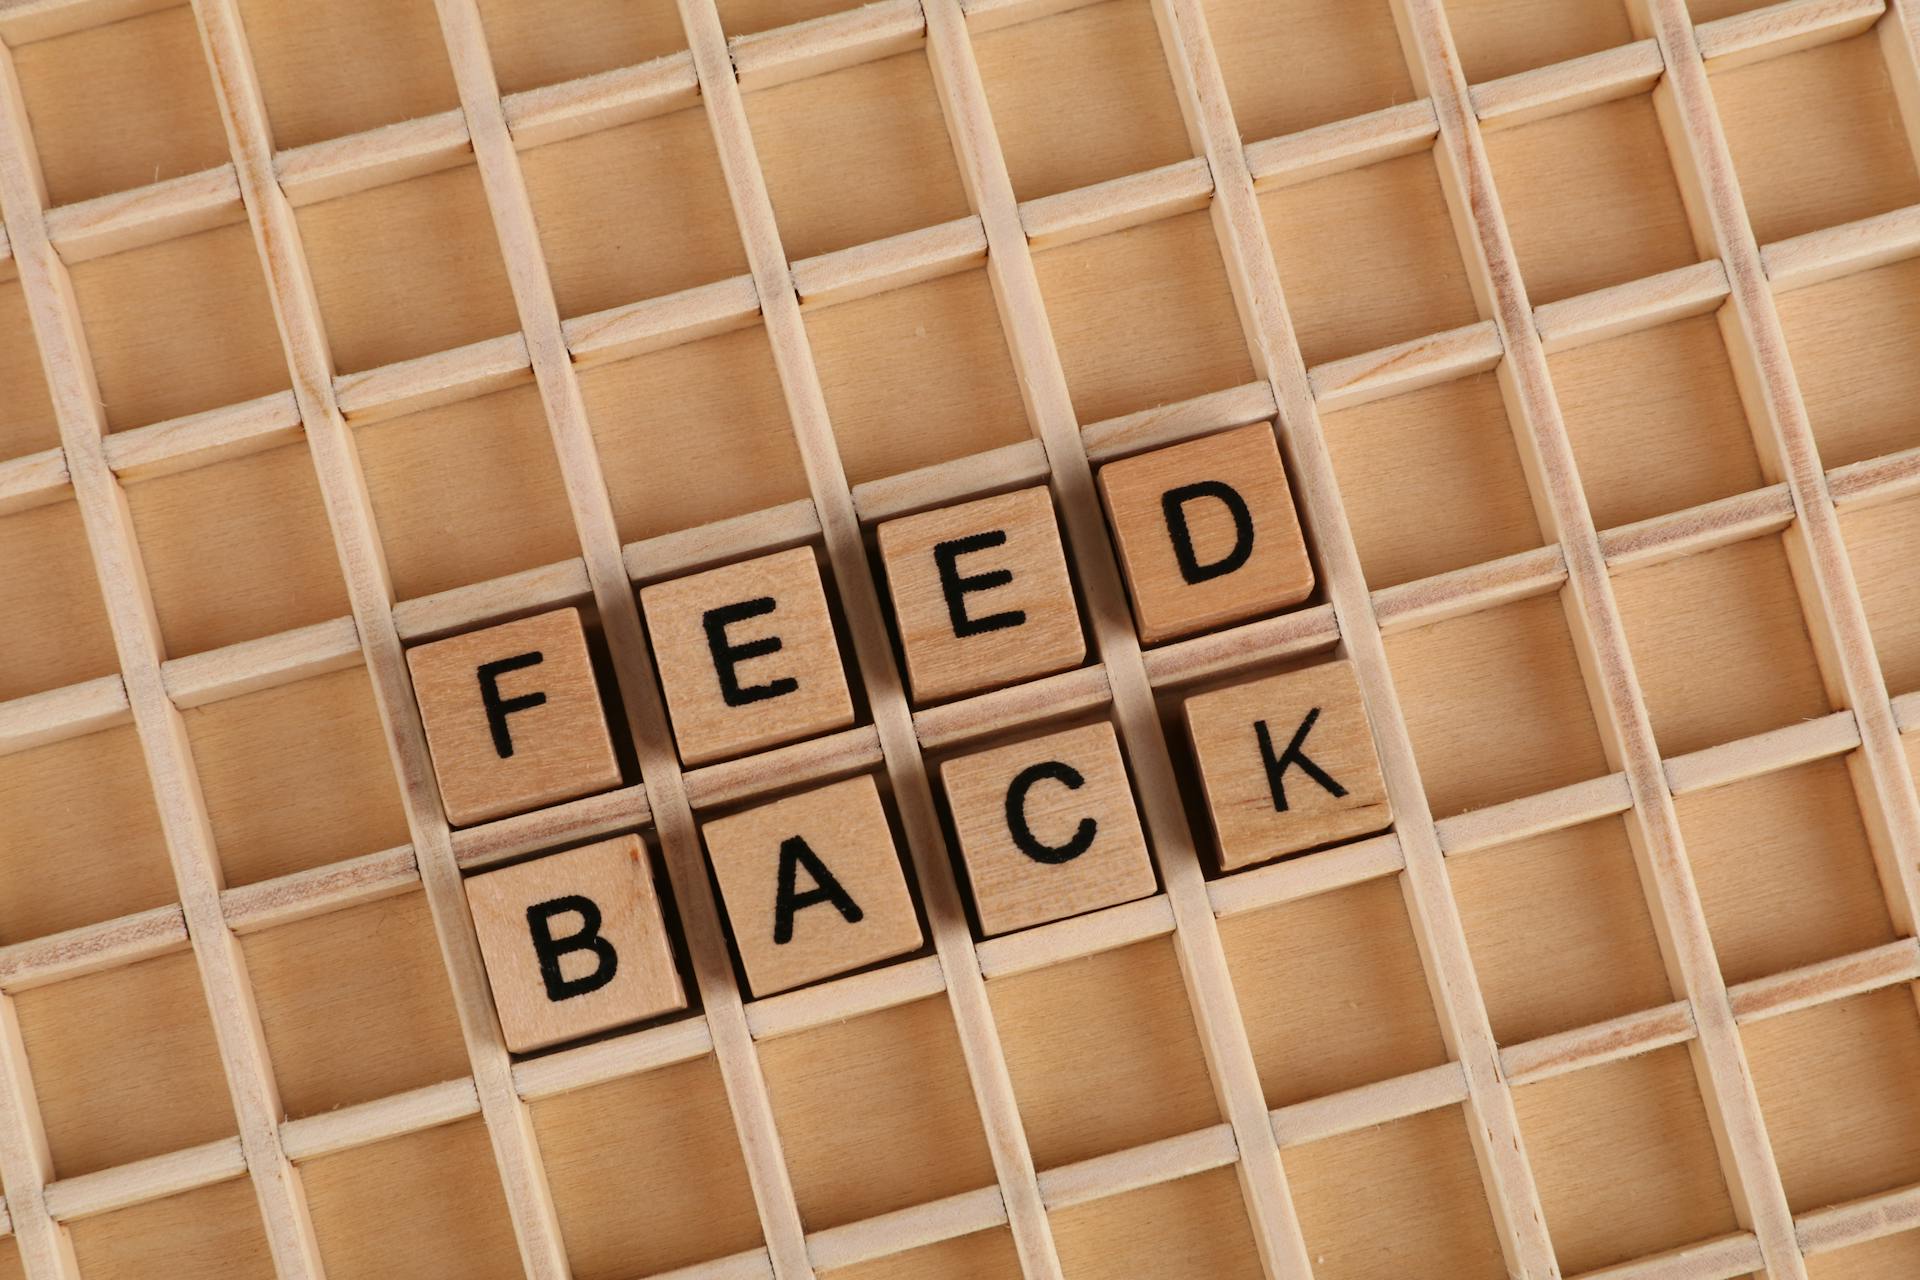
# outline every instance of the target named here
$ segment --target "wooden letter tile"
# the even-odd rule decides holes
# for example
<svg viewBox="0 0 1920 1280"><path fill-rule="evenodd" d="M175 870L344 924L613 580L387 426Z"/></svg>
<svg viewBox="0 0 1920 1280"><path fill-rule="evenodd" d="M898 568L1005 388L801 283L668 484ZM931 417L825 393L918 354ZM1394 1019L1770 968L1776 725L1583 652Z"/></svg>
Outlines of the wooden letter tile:
<svg viewBox="0 0 1920 1280"><path fill-rule="evenodd" d="M923 937L876 786L871 777L861 776L705 823L704 836L751 988L756 997L771 994L913 951Z"/></svg>
<svg viewBox="0 0 1920 1280"><path fill-rule="evenodd" d="M1269 425L1256 424L1109 464L1099 472L1099 482L1119 548L1143 642L1153 644L1261 616L1303 601L1312 592L1314 577L1283 466Z"/></svg>
<svg viewBox="0 0 1920 1280"><path fill-rule="evenodd" d="M817 565L810 549L798 548L648 587L640 592L681 759L690 766L724 759L850 726L853 709Z"/></svg>
<svg viewBox="0 0 1920 1280"><path fill-rule="evenodd" d="M621 781L578 611L568 608L419 646L407 656L448 821L459 827L608 790Z"/></svg>
<svg viewBox="0 0 1920 1280"><path fill-rule="evenodd" d="M1371 732L1351 664L1343 659L1191 697L1184 703L1188 727L1219 844L1222 868L1228 870L1386 829L1392 818Z"/></svg>
<svg viewBox="0 0 1920 1280"><path fill-rule="evenodd" d="M982 929L991 936L1142 898L1155 890L1155 878L1113 727L1103 722L946 761L941 770Z"/></svg>
<svg viewBox="0 0 1920 1280"><path fill-rule="evenodd" d="M877 536L915 700L925 703L972 693L1072 668L1085 658L1085 643L1048 490L1033 488L883 523Z"/></svg>
<svg viewBox="0 0 1920 1280"><path fill-rule="evenodd" d="M628 835L471 877L465 885L490 984L509 1049L521 1054L685 1007L685 995L675 966L644 846L636 836Z"/></svg>

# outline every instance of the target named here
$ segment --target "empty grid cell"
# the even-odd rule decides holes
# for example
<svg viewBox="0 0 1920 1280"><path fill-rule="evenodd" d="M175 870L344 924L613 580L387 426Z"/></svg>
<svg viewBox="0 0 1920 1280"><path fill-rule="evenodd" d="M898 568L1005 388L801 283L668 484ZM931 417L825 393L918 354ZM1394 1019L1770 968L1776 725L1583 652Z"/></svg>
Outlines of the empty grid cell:
<svg viewBox="0 0 1920 1280"><path fill-rule="evenodd" d="M1452 886L1495 1039L1509 1046L1664 1005L1673 997L1623 818L1610 817L1448 860Z"/></svg>
<svg viewBox="0 0 1920 1280"><path fill-rule="evenodd" d="M990 286L983 270L971 270L806 313L806 324L832 425L849 482L857 484L1032 438Z"/></svg>
<svg viewBox="0 0 1920 1280"><path fill-rule="evenodd" d="M80 263L72 269L73 286L92 358L108 429L120 430L243 402L287 388L288 376L274 316L251 235L243 222Z"/></svg>
<svg viewBox="0 0 1920 1280"><path fill-rule="evenodd" d="M822 1280L998 1280L1020 1276L1021 1268L1011 1232L1003 1228L962 1236L848 1267L819 1271Z"/></svg>
<svg viewBox="0 0 1920 1280"><path fill-rule="evenodd" d="M407 844L409 836L370 681L364 667L354 667L188 709L182 712L226 883L238 887Z"/></svg>
<svg viewBox="0 0 1920 1280"><path fill-rule="evenodd" d="M222 1280L273 1280L276 1275L252 1184L244 1177L74 1222L70 1228L75 1258L85 1280L142 1280L155 1276L217 1276Z"/></svg>
<svg viewBox="0 0 1920 1280"><path fill-rule="evenodd" d="M7 657L0 665L0 701L40 692L116 672L118 661L78 506L64 495L60 500L0 517L0 563L8 568L0 576L0 649Z"/></svg>
<svg viewBox="0 0 1920 1280"><path fill-rule="evenodd" d="M1304 359L1311 366L1472 324L1479 318L1432 152L1425 151L1268 192L1258 201Z"/></svg>
<svg viewBox="0 0 1920 1280"><path fill-rule="evenodd" d="M686 49L686 40L675 3L665 0L477 0L495 73L502 92L509 94L643 63Z"/></svg>
<svg viewBox="0 0 1920 1280"><path fill-rule="evenodd" d="M1288 1178L1316 1280L1390 1280L1413 1275L1494 1279L1507 1274L1463 1113L1459 1107L1448 1107L1316 1142L1286 1152Z"/></svg>
<svg viewBox="0 0 1920 1280"><path fill-rule="evenodd" d="M1207 1128L1220 1118L1171 941L1158 939L992 982L988 990L1035 1166L1047 1169Z"/></svg>
<svg viewBox="0 0 1920 1280"><path fill-rule="evenodd" d="M1607 530L1757 489L1765 482L1727 351L1715 319L1700 315L1551 355L1550 370L1594 524Z"/></svg>
<svg viewBox="0 0 1920 1280"><path fill-rule="evenodd" d="M60 439L22 287L17 278L12 259L0 264L0 462L60 446Z"/></svg>
<svg viewBox="0 0 1920 1280"><path fill-rule="evenodd" d="M1835 757L1679 798L1675 800L1689 861L1724 978L1731 985L1874 947L1895 938L1846 763Z"/></svg>
<svg viewBox="0 0 1920 1280"><path fill-rule="evenodd" d="M1221 937L1269 1107L1285 1106L1432 1067L1447 1060L1399 879L1387 877L1220 921Z"/></svg>
<svg viewBox="0 0 1920 1280"><path fill-rule="evenodd" d="M184 951L17 993L15 1005L57 1178L76 1176L191 1147L234 1134L236 1127L194 956Z"/></svg>
<svg viewBox="0 0 1920 1280"><path fill-rule="evenodd" d="M411 892L248 934L241 940L283 1105L290 1118L317 1114L342 1106L371 1101L468 1074L468 1062L425 894Z"/></svg>
<svg viewBox="0 0 1920 1280"><path fill-rule="evenodd" d="M1830 468L1920 446L1920 363L1908 358L1920 338L1920 258L1850 275L1780 296L1779 312L1797 379L1823 465Z"/></svg>
<svg viewBox="0 0 1920 1280"><path fill-rule="evenodd" d="M1904 131L1878 35L1870 33L1735 69L1713 77L1712 91L1756 237L1762 245L1898 208L1920 200L1920 184L1911 143Z"/></svg>
<svg viewBox="0 0 1920 1280"><path fill-rule="evenodd" d="M975 51L1016 198L1028 201L1188 159L1192 154L1148 0L1107 0L975 36Z"/></svg>
<svg viewBox="0 0 1920 1280"><path fill-rule="evenodd" d="M532 1107L533 1124L558 1214L574 1280L618 1280L656 1274L761 1247L761 1230L720 1071L709 1056L537 1102Z"/></svg>
<svg viewBox="0 0 1920 1280"><path fill-rule="evenodd" d="M1660 753L1670 756L1733 741L1830 711L1782 538L1769 535L1618 575L1613 589Z"/></svg>
<svg viewBox="0 0 1920 1280"><path fill-rule="evenodd" d="M1519 1087L1513 1099L1557 1258L1565 1274L1573 1275L1725 1235L1739 1229L1718 1160L1709 1118L1686 1047L1676 1046Z"/></svg>
<svg viewBox="0 0 1920 1280"><path fill-rule="evenodd" d="M1920 689L1920 614L1911 587L1911 572L1916 550L1920 550L1920 499L1911 498L1842 512L1841 526L1853 572L1866 613L1876 653L1890 693L1897 694Z"/></svg>
<svg viewBox="0 0 1920 1280"><path fill-rule="evenodd" d="M21 1259L17 1241L13 1236L0 1240L0 1280L26 1280L26 1273Z"/></svg>
<svg viewBox="0 0 1920 1280"><path fill-rule="evenodd" d="M176 658L345 616L350 610L310 454L301 442L131 484L125 489L166 653Z"/></svg>
<svg viewBox="0 0 1920 1280"><path fill-rule="evenodd" d="M578 316L744 274L748 268L704 109L693 107L538 147L520 157L557 303L563 317Z"/></svg>
<svg viewBox="0 0 1920 1280"><path fill-rule="evenodd" d="M1257 1280L1263 1273L1234 1170L1225 1167L1051 1212L1050 1216L1057 1251L1067 1280L1128 1280L1143 1276L1207 1277L1211 1280Z"/></svg>
<svg viewBox="0 0 1920 1280"><path fill-rule="evenodd" d="M808 497L808 485L765 331L756 326L680 346L580 370L580 387L621 539L632 542Z"/></svg>
<svg viewBox="0 0 1920 1280"><path fill-rule="evenodd" d="M1244 384L1253 376L1242 329L1207 213L1195 212L1048 250L1035 256L1035 266L1076 414L1082 425Z"/></svg>
<svg viewBox="0 0 1920 1280"><path fill-rule="evenodd" d="M1608 770L1561 599L1547 594L1387 637L1386 648L1424 786L1437 818L1605 775Z"/></svg>
<svg viewBox="0 0 1920 1280"><path fill-rule="evenodd" d="M51 205L63 205L226 164L227 147L192 10L184 5L26 44L14 51L14 65Z"/></svg>
<svg viewBox="0 0 1920 1280"><path fill-rule="evenodd" d="M1207 0L1206 19L1241 136L1246 143L1287 135L1415 99L1415 94L1389 0Z"/></svg>
<svg viewBox="0 0 1920 1280"><path fill-rule="evenodd" d="M1910 1185L1920 1180L1920 1033L1912 988L1903 984L1741 1027L1741 1039L1791 1210L1800 1212Z"/></svg>
<svg viewBox="0 0 1920 1280"><path fill-rule="evenodd" d="M1806 1258L1809 1280L1902 1280L1920 1272L1920 1231L1908 1231Z"/></svg>
<svg viewBox="0 0 1920 1280"><path fill-rule="evenodd" d="M745 107L786 254L795 261L966 216L968 207L925 54L914 51L745 94Z"/></svg>
<svg viewBox="0 0 1920 1280"><path fill-rule="evenodd" d="M528 383L518 387L356 429L355 438L395 597L411 599L573 558L580 550L539 392Z"/></svg>
<svg viewBox="0 0 1920 1280"><path fill-rule="evenodd" d="M1530 300L1539 305L1648 276L1695 262L1698 256L1652 99L1637 95L1491 133L1486 144L1506 220Z"/></svg>
<svg viewBox="0 0 1920 1280"><path fill-rule="evenodd" d="M276 146L285 150L459 107L458 95L431 0L333 0L325 5L303 0L237 0Z"/></svg>
<svg viewBox="0 0 1920 1280"><path fill-rule="evenodd" d="M174 902L175 887L138 733L130 724L0 756L0 810L12 816L0 829L0 945L40 937Z"/></svg>
<svg viewBox="0 0 1920 1280"><path fill-rule="evenodd" d="M1495 560L1543 545L1539 525L1496 375L1484 373L1327 415L1323 425L1341 487L1346 514L1369 585L1377 589ZM1416 522L1405 518L1413 509L1424 513Z"/></svg>
<svg viewBox="0 0 1920 1280"><path fill-rule="evenodd" d="M995 1177L951 1012L945 998L932 998L761 1043L761 1063L803 1222L808 1230L825 1229L994 1184Z"/></svg>
<svg viewBox="0 0 1920 1280"><path fill-rule="evenodd" d="M323 1264L330 1280L385 1280L399 1274L418 1280L521 1280L524 1273L486 1127L478 1117L308 1161L299 1167Z"/></svg>
<svg viewBox="0 0 1920 1280"><path fill-rule="evenodd" d="M470 164L331 199L297 210L297 218L335 366L342 373L355 372L516 332L518 320L479 176Z"/></svg>
<svg viewBox="0 0 1920 1280"><path fill-rule="evenodd" d="M1467 80L1476 84L1630 44L1635 39L1624 0L1446 0L1445 9Z"/></svg>
<svg viewBox="0 0 1920 1280"><path fill-rule="evenodd" d="M797 24L860 7L857 0L717 0L716 6L724 29L730 36L751 34Z"/></svg>

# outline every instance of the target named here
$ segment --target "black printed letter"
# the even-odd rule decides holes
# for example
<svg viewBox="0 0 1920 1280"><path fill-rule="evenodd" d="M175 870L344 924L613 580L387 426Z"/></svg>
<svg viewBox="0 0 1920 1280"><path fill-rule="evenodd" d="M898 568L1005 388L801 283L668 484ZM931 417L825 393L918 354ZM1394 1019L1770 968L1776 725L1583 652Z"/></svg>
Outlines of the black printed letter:
<svg viewBox="0 0 1920 1280"><path fill-rule="evenodd" d="M527 907L527 918L547 995L550 1001L557 1002L592 993L606 986L618 971L618 957L614 948L599 932L603 918L596 903L582 895L567 895ZM593 971L579 978L569 980L563 976L560 961L562 956L576 951L591 951L599 961ZM553 917L568 914L579 915L581 928L571 935L556 939L552 932Z"/></svg>
<svg viewBox="0 0 1920 1280"><path fill-rule="evenodd" d="M537 650L508 658L482 664L476 669L484 705L496 751L500 758L511 758L514 754L514 747L506 718L510 713L531 709L542 705L547 701L545 692L536 692L506 699L501 698L498 683L500 675L543 663L543 654Z"/></svg>
<svg viewBox="0 0 1920 1280"><path fill-rule="evenodd" d="M1286 749L1277 759L1274 755L1272 741L1265 721L1256 721L1255 728L1275 810L1284 813L1289 807L1284 788L1284 775L1289 768L1296 765L1315 782L1336 798L1343 798L1348 794L1346 789L1328 774L1301 749L1320 712L1320 708L1314 707L1305 716L1294 733Z"/></svg>
<svg viewBox="0 0 1920 1280"><path fill-rule="evenodd" d="M1080 772L1062 761L1047 761L1029 766L1016 775L1009 787L1005 800L1006 821L1015 844L1027 856L1042 864L1057 865L1071 861L1087 851L1097 834L1098 824L1092 817L1083 817L1067 843L1056 846L1045 844L1036 838L1026 818L1025 809L1028 793L1037 782L1048 779L1057 781L1071 790L1078 790L1086 782Z"/></svg>
<svg viewBox="0 0 1920 1280"><path fill-rule="evenodd" d="M772 597L761 597L708 610L703 614L703 625L724 700L729 707L737 707L790 694L799 688L797 680L789 676L779 677L767 683L743 687L739 682L737 665L746 660L779 652L784 644L779 636L767 636L737 644L729 641L725 630L731 624L772 613L777 605Z"/></svg>
<svg viewBox="0 0 1920 1280"><path fill-rule="evenodd" d="M775 910L774 941L779 946L792 941L794 916L800 910L823 903L832 903L848 924L857 923L863 918L863 910L847 892L801 836L788 837L781 845ZM816 886L803 893L796 892L797 871L803 865Z"/></svg>
<svg viewBox="0 0 1920 1280"><path fill-rule="evenodd" d="M933 550L954 635L962 638L1021 625L1027 620L1023 610L1012 610L977 618L968 616L965 597L969 593L989 590L1012 583L1013 576L1010 570L998 569L979 574L961 575L956 563L961 555L1004 545L1008 538L1003 530L994 530L938 543Z"/></svg>
<svg viewBox="0 0 1920 1280"><path fill-rule="evenodd" d="M1254 547L1254 527L1250 511L1239 493L1224 482L1207 480L1167 490L1162 497L1163 513L1182 577L1191 586L1235 572L1246 563ZM1234 523L1235 539L1233 546L1225 555L1205 565L1198 563L1186 512L1189 503L1204 498L1215 499L1226 508Z"/></svg>

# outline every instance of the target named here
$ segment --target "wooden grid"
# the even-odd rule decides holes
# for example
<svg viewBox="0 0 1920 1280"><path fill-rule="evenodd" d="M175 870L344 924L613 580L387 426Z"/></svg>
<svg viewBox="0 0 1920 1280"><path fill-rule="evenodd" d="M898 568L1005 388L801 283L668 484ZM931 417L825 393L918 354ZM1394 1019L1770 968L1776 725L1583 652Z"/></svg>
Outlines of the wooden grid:
<svg viewBox="0 0 1920 1280"><path fill-rule="evenodd" d="M1406 0L1397 10L1420 100L1335 126L1243 147L1197 0L1153 5L1197 159L1083 191L1017 204L973 57L969 23L1015 21L1059 6L902 0L729 43L711 0L682 0L689 52L607 77L501 97L473 0L437 3L461 110L276 156L233 0L195 0L233 165L139 191L49 211L8 58L0 199L60 426L60 449L0 466L0 510L76 496L108 610L122 674L0 706L0 750L18 750L120 722L135 725L158 799L181 904L0 949L0 993L193 948L239 1122L238 1139L54 1183L10 995L0 995L0 1164L9 1226L35 1279L78 1274L63 1223L249 1174L280 1275L323 1274L294 1162L476 1115L485 1118L528 1275L569 1274L526 1103L711 1053L724 1076L767 1247L696 1272L801 1276L1004 1223L1030 1276L1059 1275L1047 1211L1226 1165L1235 1166L1267 1274L1312 1274L1282 1167L1282 1150L1391 1119L1462 1104L1510 1271L1559 1274L1510 1096L1513 1086L1671 1044L1690 1048L1743 1231L1609 1275L1806 1275L1804 1257L1920 1223L1920 1187L1794 1217L1790 1215L1736 1026L1918 979L1920 811L1899 733L1920 728L1920 696L1889 698L1839 531L1838 509L1920 491L1920 451L1823 471L1775 310L1774 293L1920 253L1913 209L1762 248L1752 234L1705 74L1709 60L1766 56L1875 23L1895 65L1920 59L1920 24L1901 0L1800 0L1694 29L1680 0L1647 0L1635 45L1469 89L1439 0ZM558 842L650 824L663 847L703 1006L696 1017L516 1064L499 1042L458 874ZM944 992L952 1004L998 1186L832 1231L802 1229L754 1042ZM1209 883L1203 879L1155 709L1156 692L1336 647L1358 665L1397 812L1395 834ZM734 985L693 817L797 780L886 771L926 901L933 956L779 997L744 1003ZM613 794L453 833L441 815L400 649L403 642L566 601L594 603L611 651L643 781ZM1165 888L1152 899L980 944L969 936L920 753L1095 708L1110 711L1127 745ZM874 724L683 775L671 750L631 587L706 564L811 541L825 546ZM1224 1123L1158 1144L1036 1173L1019 1120L984 982L1156 936L1174 940ZM1098 660L1084 670L916 713L903 697L861 533L885 516L1036 481L1052 485L1068 528ZM1276 415L1321 565L1326 604L1142 654L1091 486L1090 462ZM285 1122L235 935L418 886L425 887L462 1021L472 1077L308 1119ZM1217 919L1392 875L1404 885L1451 1061L1414 1075L1267 1112L1221 949ZM1496 1047L1455 908L1444 860L1610 814L1625 814L1678 1001L1594 1027ZM246 888L224 890L178 710L363 662L372 676L407 811L409 846ZM574 369L753 322L765 323L806 467L812 500L684 534L620 545ZM1558 589L1566 592L1614 773L1556 791L1437 821L1428 807L1381 639L1394 632ZM530 373L541 391L583 557L544 569L396 606L346 424L494 390ZM1673 797L1844 753L1854 765L1898 942L1730 988L1720 975L1680 839ZM965 266L984 254L1037 441L903 477L850 488L840 464L800 313ZM306 436L353 604L353 617L188 658L165 659L119 482L231 457ZM515 149L698 101L704 103L748 254L749 276L563 323L554 304ZM1618 530L1594 528L1547 367L1546 353L1727 305L1738 320L1735 356L1762 394L1769 487ZM1627 649L1608 573L1780 530L1792 531L1798 581L1837 713L1756 737L1662 760ZM1551 546L1384 591L1367 589L1319 424L1322 412L1490 367L1499 369ZM1301 357L1254 199L1257 190L1429 146L1442 159L1486 319L1462 329L1309 369ZM281 326L293 392L108 437L65 265L205 226L243 202ZM471 147L508 269L521 333L362 374L336 378L292 216L294 205L453 164ZM745 118L741 90L925 43L974 214L874 245L789 264ZM1032 265L1032 249L1201 208L1210 208L1259 379L1248 385L1106 423L1077 423ZM1525 297L1481 131L1650 88L1678 134L1677 162L1714 260L1537 309ZM95 0L28 0L0 11L0 39L17 42L132 11Z"/></svg>

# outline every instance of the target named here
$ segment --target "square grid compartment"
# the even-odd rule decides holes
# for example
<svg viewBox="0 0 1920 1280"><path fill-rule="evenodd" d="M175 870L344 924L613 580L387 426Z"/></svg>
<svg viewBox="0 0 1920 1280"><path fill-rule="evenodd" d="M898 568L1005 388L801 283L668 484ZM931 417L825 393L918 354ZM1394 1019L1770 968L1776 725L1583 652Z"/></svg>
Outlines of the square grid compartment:
<svg viewBox="0 0 1920 1280"><path fill-rule="evenodd" d="M378 714L393 678L352 661L351 608L397 608L408 639L491 622L610 549L579 542L563 479L600 478L632 564L695 565L818 535L779 522L809 493L794 426L816 370L832 441L868 501L901 503L908 471L938 502L999 481L957 479L978 453L1031 468L1033 432L1015 373L1037 359L974 247L936 43L842 47L843 6L725 2L715 26L738 35L823 16L752 54L792 63L733 106L685 100L543 135L519 159L599 466L570 476L548 435L478 167L485 147L353 173L387 126L457 128L455 66L426 0L307 8L237 0L276 142L291 158L310 280L260 271L243 212L72 265L107 426L156 465L128 471L126 532L140 554L185 730L171 747L208 802L207 852L236 922L235 959L184 951L184 937L131 943L141 959L10 988L58 1181L229 1139L235 1128L197 968L249 977L320 1258L333 1276L521 1274L514 1232L546 1230L579 1278L649 1274L778 1247L756 1207L740 1139L779 1136L794 1209L828 1249L829 1276L1018 1271L1015 1235L966 1206L997 1189L983 1127L1016 1115L1045 1186L1073 1187L1043 1218L1068 1275L1260 1274L1256 1234L1274 1221L1234 1176L1220 1069L1159 898L1052 930L1065 949L987 984L1008 1103L968 1075L980 1027L925 987L926 956L749 1012L771 1112L731 1095L711 1048L669 1048L677 1023L608 1046L643 1068L562 1053L527 1074L531 1124L500 1152L462 1092L473 1069L455 1012L485 999L444 961ZM1337 493L1306 510L1309 535L1387 595L1386 663L1494 1040L1537 1063L1556 1038L1672 1000L1630 834L1616 811L1536 832L1525 817L1463 813L1591 783L1618 766L1588 668L1589 621L1553 587L1460 597L1407 624L1404 588L1552 558L1528 431L1498 370L1437 356L1439 375L1349 398L1324 423ZM1258 1100L1274 1109L1303 1242L1318 1275L1499 1274L1498 1231L1423 958L1436 903L1395 870L1419 843L1330 850L1220 887L1227 996L1239 1003ZM968 22L1015 197L1070 225L1032 252L1074 417L1181 430L1194 403L1257 400L1248 329L1266 324L1217 225L1149 184L1080 189L1193 157L1186 86L1143 0L997 12ZM1803 966L1885 951L1912 926L1874 874L1885 797L1854 795L1859 759L1781 747L1776 766L1689 791L1677 802L1720 972L1745 1009ZM1488 311L1445 141L1303 167L1259 194L1269 251L1312 367L1471 327ZM1549 1235L1569 1274L1739 1230L1688 1053L1678 1045L1525 1075L1512 1091ZM1615 587L1664 755L1790 734L1834 705L1820 677L1824 605L1796 590L1779 528L1618 570ZM1551 371L1595 523L1660 521L1764 488L1742 337L1695 306L1554 346ZM1700 257L1651 99L1588 103L1488 135L1517 257L1537 306ZM1906 206L1912 151L1891 104L1902 71L1884 30L1715 71L1713 83L1762 243ZM1911 1003L1897 983L1740 1027L1792 1211L1916 1182ZM1388 5L1214 0L1204 7L1215 62L1246 140L1298 136L1413 101L1420 32L1397 30ZM4 785L48 810L81 754L120 797L106 828L69 816L19 846L35 859L110 840L127 860L110 889L54 882L21 904L0 945L136 916L164 931L178 897L136 728L119 719L0 755ZM689 44L670 7L476 0L503 93L572 82L587 103ZM1902 262L1783 293L1781 309L1824 463L1847 465L1906 446L1897 394L1866 402L1835 329L1898 330ZM229 1171L67 1227L88 1280L181 1267L222 1276L272 1274L252 1187ZM72 495L6 508L23 545L65 546L14 615L29 657L10 697L111 677L117 664ZM84 149L61 130L151 128L135 114L78 122L26 93L53 204L228 162L217 127ZM1623 9L1607 2L1530 9L1531 27L1496 0L1445 6L1470 81L1481 83L1631 42ZM764 322L734 295L748 268L713 120L755 148L789 259L858 250L813 268L852 286ZM289 385L267 290L317 303L359 467L346 491L282 406ZM1893 692L1906 691L1896 500L1848 511L1847 538ZM1770 138L1748 118L1767 99L1833 102L1886 181L1799 182L1787 153L1822 156L1817 128ZM199 57L195 15L183 8L26 41L15 56L94 71L144 39ZM127 1102L137 1121L92 1114L100 1072L139 1048L93 1024L153 1023L169 1109ZM22 282L4 462L55 444ZM1745 881L1756 811L1782 837L1763 849L1766 888L1801 884L1790 925ZM540 1161L552 1210L508 1210L513 1147ZM220 283L221 308L162 314L183 275ZM1128 1180L1141 1145L1163 1140L1179 1175ZM905 1249L867 1257L874 1215L899 1212ZM321 499L355 498L372 520L337 532ZM1842 1130L1862 1157L1836 1164L1806 1134ZM1432 507L1437 534L1408 540L1395 507ZM1853 1109L1802 1082L1836 1062ZM950 1239L922 1207L949 1196L965 1227ZM594 257L614 227L655 253ZM1312 74L1274 76L1275 55L1312 50ZM1592 211L1604 234L1564 239L1569 209ZM634 1204L684 1197L663 1233ZM1088 1053L1153 1028L1153 1053ZM430 1119L377 1119L410 1090ZM1884 324L1859 320L1852 288L1889 308ZM1897 1260L1904 1237L1849 1246Z"/></svg>

